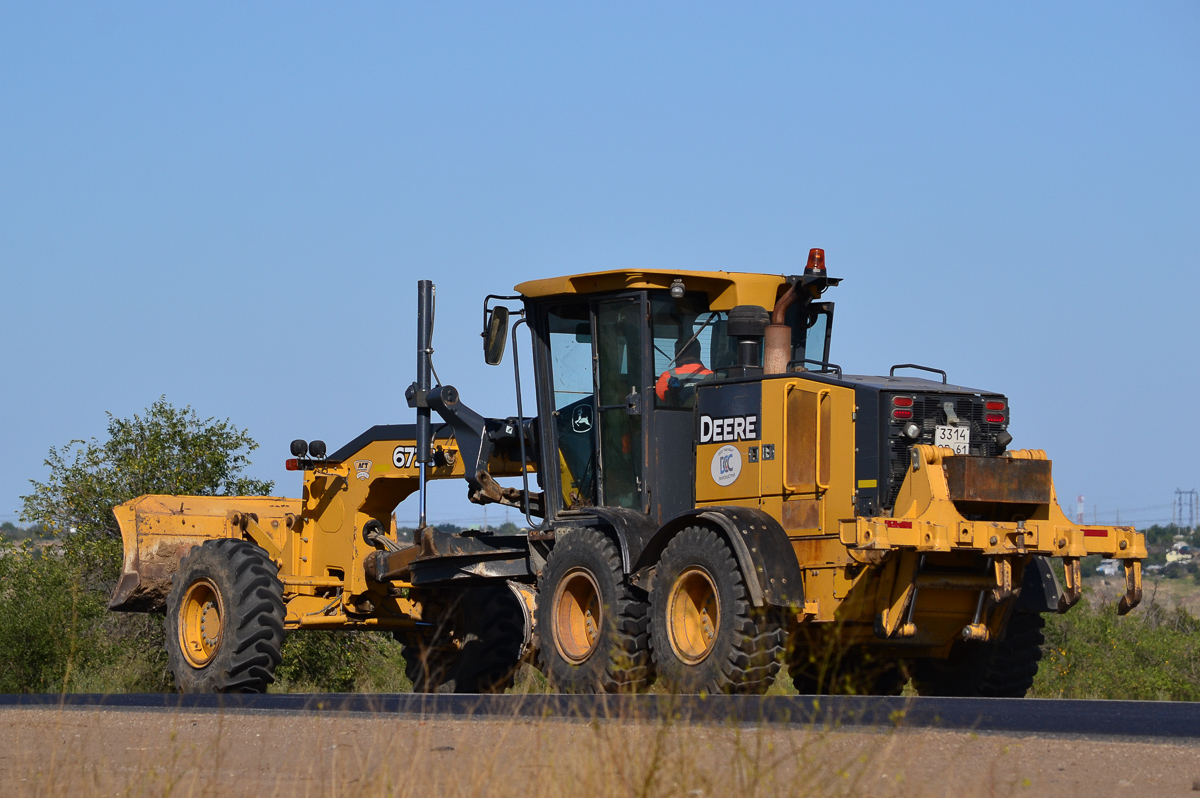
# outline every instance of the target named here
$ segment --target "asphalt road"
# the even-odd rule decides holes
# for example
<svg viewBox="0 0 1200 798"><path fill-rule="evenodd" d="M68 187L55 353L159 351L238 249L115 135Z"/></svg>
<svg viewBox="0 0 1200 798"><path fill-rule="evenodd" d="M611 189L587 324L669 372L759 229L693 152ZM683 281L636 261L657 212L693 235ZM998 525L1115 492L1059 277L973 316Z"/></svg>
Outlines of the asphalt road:
<svg viewBox="0 0 1200 798"><path fill-rule="evenodd" d="M348 713L428 719L470 719L654 720L668 718L684 723L863 729L928 729L1038 735L1142 739L1200 739L1200 703L1085 700L827 696L718 696L710 697L655 695L619 696L580 696L549 694L509 695L332 694L206 695L144 694L70 694L66 695L0 695L0 708L94 708L166 711L218 711L280 714L299 713L326 715Z"/></svg>

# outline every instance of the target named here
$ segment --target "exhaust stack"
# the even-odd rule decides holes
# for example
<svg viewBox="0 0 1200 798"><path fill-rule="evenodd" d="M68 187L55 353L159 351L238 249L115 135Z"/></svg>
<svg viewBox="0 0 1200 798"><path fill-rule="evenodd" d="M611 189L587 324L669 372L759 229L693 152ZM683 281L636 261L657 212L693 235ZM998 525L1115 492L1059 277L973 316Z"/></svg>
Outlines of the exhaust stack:
<svg viewBox="0 0 1200 798"><path fill-rule="evenodd" d="M767 327L765 335L764 374L780 374L786 372L788 363L792 360L792 328L785 323L786 312L799 297L797 291L800 283L793 283L776 304L771 316L771 324ZM814 248L810 250L807 264L804 272L805 276L825 276L824 249Z"/></svg>

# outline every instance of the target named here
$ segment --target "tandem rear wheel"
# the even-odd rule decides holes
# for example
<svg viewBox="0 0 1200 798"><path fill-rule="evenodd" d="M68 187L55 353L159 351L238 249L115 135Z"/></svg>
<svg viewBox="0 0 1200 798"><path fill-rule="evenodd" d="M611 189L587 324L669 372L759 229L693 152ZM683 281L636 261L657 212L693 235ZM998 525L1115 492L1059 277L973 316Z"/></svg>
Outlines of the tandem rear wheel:
<svg viewBox="0 0 1200 798"><path fill-rule="evenodd" d="M868 647L842 647L836 634L805 634L799 629L790 645L786 660L789 675L796 690L803 695L868 695L887 696L900 695L909 679L906 663L892 656L877 654Z"/></svg>
<svg viewBox="0 0 1200 798"><path fill-rule="evenodd" d="M610 538L595 528L580 528L563 535L556 543L539 578L538 626L540 639L539 664L553 688L567 693L633 692L645 689L653 679L647 632L647 605L639 592L625 582L618 549Z"/></svg>
<svg viewBox="0 0 1200 798"><path fill-rule="evenodd" d="M1014 612L1010 618L1003 640L988 643L960 641L956 643L947 659L923 659L912 662L913 685L920 696L936 696L1020 698L1025 696L1033 684L1042 654L1044 619L1039 613Z"/></svg>
<svg viewBox="0 0 1200 798"><path fill-rule="evenodd" d="M751 603L745 582L731 548L717 532L701 525L685 528L666 545L653 578L650 596L650 642L655 668L669 690L685 693L724 693L761 694L769 688L781 665L784 635L781 625L768 608L755 608Z"/></svg>
<svg viewBox="0 0 1200 798"><path fill-rule="evenodd" d="M274 672L281 659L284 631L283 587L277 569L263 549L242 539L207 540L183 557L168 594L165 624L168 664L181 693L245 692L262 694L274 680Z"/></svg>

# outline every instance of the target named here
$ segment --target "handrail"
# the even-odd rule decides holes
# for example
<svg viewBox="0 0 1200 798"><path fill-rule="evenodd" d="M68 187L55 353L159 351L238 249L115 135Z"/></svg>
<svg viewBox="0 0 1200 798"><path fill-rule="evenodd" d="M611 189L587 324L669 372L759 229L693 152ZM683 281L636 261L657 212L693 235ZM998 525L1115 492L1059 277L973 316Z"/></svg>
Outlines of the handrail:
<svg viewBox="0 0 1200 798"><path fill-rule="evenodd" d="M893 365L889 372L889 377L894 377L896 369L907 368L916 369L939 374L941 375L943 384L947 384L947 373L942 370L909 363L910 364L903 364Z"/></svg>
<svg viewBox="0 0 1200 798"><path fill-rule="evenodd" d="M814 418L816 433L815 437L813 481L809 483L790 483L788 476L787 461L793 454L788 446L790 437L788 421L790 415L787 411L788 398L793 391L801 389L799 384L789 383L785 389L784 396L783 438L785 445L783 478L785 490L799 493L806 492L806 488L811 487L818 496L824 491L829 491L829 484L820 482L821 454L821 414L822 402L826 399L832 396L831 389L823 388L816 391L816 406ZM794 455L799 457L799 452Z"/></svg>
<svg viewBox="0 0 1200 798"><path fill-rule="evenodd" d="M821 413L823 401L831 397L831 392L827 389L822 389L817 391L816 414L815 422L816 426L816 442L814 482L816 486L818 494L829 490L829 484L823 484L820 479L821 473Z"/></svg>
<svg viewBox="0 0 1200 798"><path fill-rule="evenodd" d="M794 364L812 363L820 365L824 367L823 372L836 371L839 379L843 377L843 370L841 366L830 362L812 359L802 358L792 360L787 363L786 368L790 374L791 369Z"/></svg>
<svg viewBox="0 0 1200 798"><path fill-rule="evenodd" d="M519 358L516 332L518 327L524 324L528 326L527 318L521 318L511 327L514 369L516 392L517 416L520 428L518 437L522 468L523 494L523 505L522 510L531 531L543 531L548 524L545 520L540 524L535 524L529 511L530 505L530 492L528 482L528 462L525 443L525 431L524 427L525 419L523 412L521 383L519 369ZM544 511L549 514L548 508L543 507Z"/></svg>

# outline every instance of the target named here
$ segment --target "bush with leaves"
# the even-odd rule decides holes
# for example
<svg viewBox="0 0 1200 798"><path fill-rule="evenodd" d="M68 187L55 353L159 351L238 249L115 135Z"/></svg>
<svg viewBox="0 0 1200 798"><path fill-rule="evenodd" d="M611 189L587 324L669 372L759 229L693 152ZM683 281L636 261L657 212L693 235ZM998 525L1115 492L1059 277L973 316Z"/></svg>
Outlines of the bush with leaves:
<svg viewBox="0 0 1200 798"><path fill-rule="evenodd" d="M1064 615L1048 615L1042 661L1031 695L1040 697L1097 698L1137 700L1200 700L1200 620L1181 607L1166 608L1151 597L1144 607L1127 616L1118 616L1113 601L1097 607L1085 599Z"/></svg>
<svg viewBox="0 0 1200 798"><path fill-rule="evenodd" d="M107 440L73 440L61 449L52 447L45 464L51 470L46 483L30 480L34 491L23 498L22 519L36 522L52 533L89 538L120 537L112 507L145 494L216 495L269 495L274 482L248 478L241 473L250 464L249 453L259 447L248 433L225 420L201 419L191 407L176 408L162 396L140 416L120 420L109 413Z"/></svg>
<svg viewBox="0 0 1200 798"><path fill-rule="evenodd" d="M28 541L19 545L9 540L0 540L0 692L57 692L69 688L73 670L89 667L100 656L104 641L93 632L106 611L103 597L85 588L76 576L81 567L78 557L66 557L61 552L39 547Z"/></svg>
<svg viewBox="0 0 1200 798"><path fill-rule="evenodd" d="M70 691L117 692L170 690L173 682L166 666L162 615L106 612L106 603L121 570L122 546L112 507L145 494L222 495L267 495L274 483L243 475L256 441L227 420L201 419L190 407L176 408L162 397L142 414L123 420L110 415L106 439L75 440L61 448L52 448L46 461L50 473L45 482L32 481L34 491L24 498L23 518L58 537L53 546L0 544L0 690L11 692ZM409 689L399 645L383 633L307 632L287 637L276 689L324 691Z"/></svg>
<svg viewBox="0 0 1200 798"><path fill-rule="evenodd" d="M400 644L389 634L378 632L326 631L309 630L287 636L283 650L283 660L276 671L276 682L271 691L280 692L403 692L411 690L411 683L404 674L404 664Z"/></svg>
<svg viewBox="0 0 1200 798"><path fill-rule="evenodd" d="M177 408L161 398L142 414L123 420L110 415L106 439L75 440L60 448L52 448L45 463L50 473L44 482L32 480L33 492L25 497L22 518L57 538L52 545L0 543L0 689L10 692L73 690L120 691L169 689L161 615L110 613L105 608L121 569L122 547L112 507L146 493L171 493L201 495L262 495L270 492L274 483L244 476L249 454L258 446L248 434L227 421L200 418L191 407Z"/></svg>

